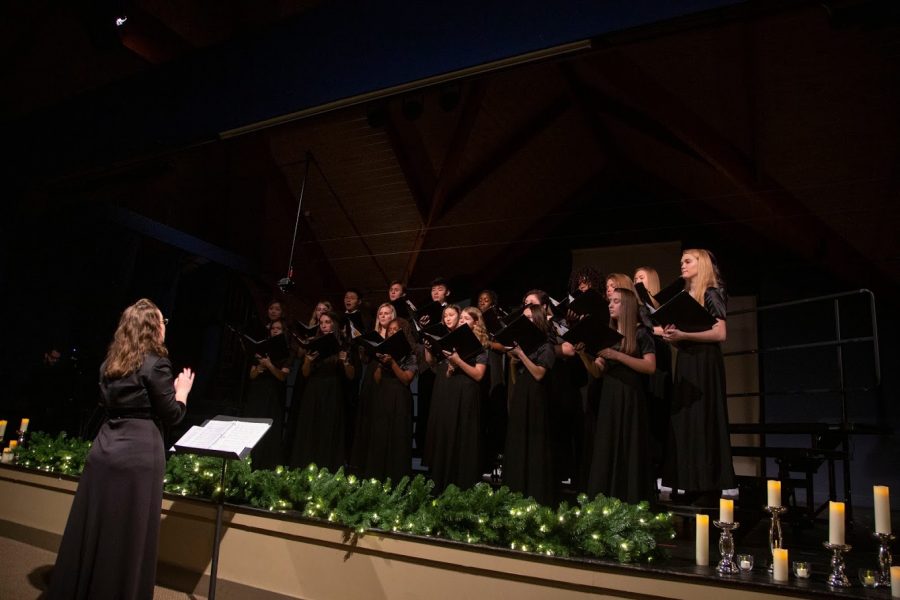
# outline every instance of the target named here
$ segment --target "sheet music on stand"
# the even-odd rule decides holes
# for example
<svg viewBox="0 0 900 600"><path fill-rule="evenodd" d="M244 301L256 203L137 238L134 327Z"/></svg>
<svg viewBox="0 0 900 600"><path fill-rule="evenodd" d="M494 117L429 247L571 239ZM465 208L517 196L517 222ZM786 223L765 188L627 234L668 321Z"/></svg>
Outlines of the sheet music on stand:
<svg viewBox="0 0 900 600"><path fill-rule="evenodd" d="M201 455L240 460L248 456L255 446L270 428L273 421L267 418L240 418L223 415L219 415L208 420L201 426L193 426L174 444L173 449L177 452L191 453Z"/></svg>

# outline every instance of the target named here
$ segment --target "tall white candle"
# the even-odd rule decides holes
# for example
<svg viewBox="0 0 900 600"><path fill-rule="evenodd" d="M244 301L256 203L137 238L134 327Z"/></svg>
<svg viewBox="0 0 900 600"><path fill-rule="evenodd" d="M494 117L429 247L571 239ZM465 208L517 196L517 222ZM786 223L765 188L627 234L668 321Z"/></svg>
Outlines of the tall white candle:
<svg viewBox="0 0 900 600"><path fill-rule="evenodd" d="M891 533L891 522L890 507L889 488L886 486L873 486L874 500L875 524L875 529L876 533L880 533L887 534Z"/></svg>
<svg viewBox="0 0 900 600"><path fill-rule="evenodd" d="M695 550L696 564L702 566L709 566L709 516L700 514L696 518L696 546Z"/></svg>
<svg viewBox="0 0 900 600"><path fill-rule="evenodd" d="M773 507L781 507L781 482L776 480L769 480L767 483L767 488L768 506Z"/></svg>
<svg viewBox="0 0 900 600"><path fill-rule="evenodd" d="M775 581L783 582L788 580L788 550L783 548L775 548L773 551L773 576Z"/></svg>
<svg viewBox="0 0 900 600"><path fill-rule="evenodd" d="M720 501L720 512L719 521L725 523L733 523L733 500L729 499L721 498Z"/></svg>
<svg viewBox="0 0 900 600"><path fill-rule="evenodd" d="M845 506L843 502L837 502L829 501L829 544L842 545L845 543Z"/></svg>

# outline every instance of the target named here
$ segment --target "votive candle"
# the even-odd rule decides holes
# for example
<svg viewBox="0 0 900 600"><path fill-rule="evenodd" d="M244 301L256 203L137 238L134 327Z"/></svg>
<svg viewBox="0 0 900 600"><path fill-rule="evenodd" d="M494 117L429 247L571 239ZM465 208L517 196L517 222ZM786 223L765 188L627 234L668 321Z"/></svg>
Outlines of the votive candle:
<svg viewBox="0 0 900 600"><path fill-rule="evenodd" d="M835 545L845 545L845 504L842 502L829 501L829 543Z"/></svg>
<svg viewBox="0 0 900 600"><path fill-rule="evenodd" d="M875 524L875 529L876 533L887 534L891 534L891 522L890 505L889 488L886 486L873 486L874 500Z"/></svg>
<svg viewBox="0 0 900 600"><path fill-rule="evenodd" d="M23 433L27 431L30 420L29 418L22 418L20 425L19 431Z"/></svg>
<svg viewBox="0 0 900 600"><path fill-rule="evenodd" d="M724 498L720 498L720 512L719 521L725 523L733 523L733 500Z"/></svg>
<svg viewBox="0 0 900 600"><path fill-rule="evenodd" d="M698 514L696 518L696 547L695 552L696 564L700 566L709 566L709 515Z"/></svg>
<svg viewBox="0 0 900 600"><path fill-rule="evenodd" d="M788 550L783 548L775 548L773 551L773 577L775 581L783 582L788 581Z"/></svg>
<svg viewBox="0 0 900 600"><path fill-rule="evenodd" d="M781 507L781 482L777 480L767 480L767 490L768 506L773 507Z"/></svg>

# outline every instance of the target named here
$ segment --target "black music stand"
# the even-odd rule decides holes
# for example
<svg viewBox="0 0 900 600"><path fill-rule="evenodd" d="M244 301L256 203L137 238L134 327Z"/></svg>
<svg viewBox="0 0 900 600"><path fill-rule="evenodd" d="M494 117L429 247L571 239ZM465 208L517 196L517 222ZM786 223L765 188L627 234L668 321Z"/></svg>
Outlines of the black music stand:
<svg viewBox="0 0 900 600"><path fill-rule="evenodd" d="M240 418L223 415L219 415L204 422L202 426L191 427L174 445L174 452L222 458L222 466L220 484L220 493L218 497L212 555L208 599L214 600L215 596L225 494L225 479L228 460L241 460L248 456L259 441L271 427L273 420L266 418Z"/></svg>

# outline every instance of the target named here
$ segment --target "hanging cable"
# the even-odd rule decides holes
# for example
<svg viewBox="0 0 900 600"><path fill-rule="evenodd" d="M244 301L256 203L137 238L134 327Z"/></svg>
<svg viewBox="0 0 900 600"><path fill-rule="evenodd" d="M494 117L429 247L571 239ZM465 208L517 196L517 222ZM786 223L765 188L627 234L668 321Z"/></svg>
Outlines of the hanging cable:
<svg viewBox="0 0 900 600"><path fill-rule="evenodd" d="M281 279L277 284L283 293L287 293L293 289L296 285L293 279L294 269L293 263L294 255L302 211L302 205L307 181L309 173L309 169L312 158L312 153L308 150L306 154L304 172L299 194L297 211L288 263L287 276Z"/></svg>

